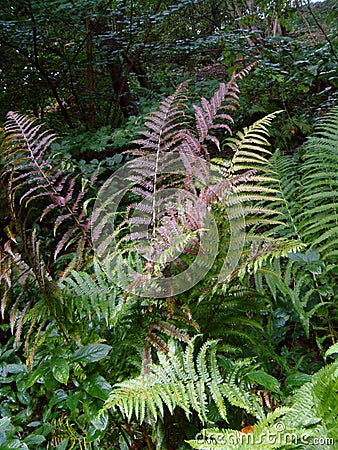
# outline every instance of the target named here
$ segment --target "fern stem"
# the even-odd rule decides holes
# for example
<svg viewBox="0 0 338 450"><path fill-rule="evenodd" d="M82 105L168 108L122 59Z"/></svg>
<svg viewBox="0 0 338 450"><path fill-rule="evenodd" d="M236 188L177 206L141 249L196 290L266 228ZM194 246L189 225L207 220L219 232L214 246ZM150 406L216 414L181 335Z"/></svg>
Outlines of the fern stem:
<svg viewBox="0 0 338 450"><path fill-rule="evenodd" d="M126 436L124 434L124 438L127 444L129 449L134 450L138 450L138 447L134 439L134 435L127 420L124 420L124 421L128 435L129 435L131 440L131 445L129 442ZM122 433L123 428L120 425L119 428Z"/></svg>
<svg viewBox="0 0 338 450"><path fill-rule="evenodd" d="M152 450L152 448L148 433L147 434L146 428L144 424L142 424L142 433L147 446L147 450Z"/></svg>
<svg viewBox="0 0 338 450"><path fill-rule="evenodd" d="M159 133L158 141L157 146L156 159L154 175L153 195L152 202L152 213L153 229L152 233L154 239L156 235L156 197L157 177L159 161L160 148L161 148L162 128Z"/></svg>

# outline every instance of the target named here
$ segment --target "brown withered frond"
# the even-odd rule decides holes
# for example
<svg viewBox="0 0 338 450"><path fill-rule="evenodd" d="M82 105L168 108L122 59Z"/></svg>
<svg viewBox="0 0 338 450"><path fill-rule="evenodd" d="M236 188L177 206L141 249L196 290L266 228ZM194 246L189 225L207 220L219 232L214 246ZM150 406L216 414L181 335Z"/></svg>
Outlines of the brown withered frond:
<svg viewBox="0 0 338 450"><path fill-rule="evenodd" d="M6 226L0 240L0 259L2 288L1 312L4 317L5 310L14 301L10 301L11 291L16 283L22 284L22 291L26 292L28 285L39 290L41 296L30 303L23 298L19 301L15 301L10 314L12 333L15 329L15 344L19 342L23 324L29 319L32 325L36 320L31 312L42 298L42 302L61 328L52 300L57 291L47 268L52 261L46 260L46 252L40 250L41 242L37 230L43 229L41 224L47 215L52 216L52 229L56 237L47 253L53 251L55 260L61 252L75 253L72 263L75 267L80 267L85 248L91 245L89 237L90 221L85 211L84 203L89 187L84 187L79 171L67 170L56 165L50 157L49 146L55 139L55 135L45 130L34 120L13 112L9 112L1 137L1 183L2 193L5 197L3 214ZM95 173L91 181L93 183L96 176Z"/></svg>
<svg viewBox="0 0 338 450"><path fill-rule="evenodd" d="M150 113L146 118L145 126L147 130L141 132L144 138L133 141L141 146L141 150L131 152L137 155L145 155L160 151L171 151L176 147L181 137L181 132L183 128L188 125L187 109L186 102L186 83L182 83L173 94L168 97L161 102L157 111Z"/></svg>
<svg viewBox="0 0 338 450"><path fill-rule="evenodd" d="M52 164L48 152L49 146L56 139L55 135L46 131L41 131L41 125L36 124L34 120L10 111L5 124L4 131L10 142L6 147L3 156L3 175L8 181L7 190L11 205L12 215L18 214L20 206L23 217L29 213L29 209L36 201L40 201L44 208L38 220L42 221L46 215L55 210L56 216L54 223L54 235L62 224L67 221L67 228L60 237L54 252L55 259L70 241L78 241L85 240L90 245L89 233L90 223L83 210L83 201L88 189L82 189L80 184L79 173L65 172L65 170ZM97 174L93 175L92 183Z"/></svg>

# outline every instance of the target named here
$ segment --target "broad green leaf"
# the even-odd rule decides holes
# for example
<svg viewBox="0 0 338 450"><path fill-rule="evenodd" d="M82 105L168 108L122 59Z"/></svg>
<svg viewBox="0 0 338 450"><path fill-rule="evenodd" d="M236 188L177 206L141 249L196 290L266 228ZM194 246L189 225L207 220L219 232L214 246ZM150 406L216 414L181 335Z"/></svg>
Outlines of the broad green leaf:
<svg viewBox="0 0 338 450"><path fill-rule="evenodd" d="M54 393L50 401L49 402L49 406L52 407L52 406L60 404L66 401L67 397L67 393L65 391L61 389L57 389Z"/></svg>
<svg viewBox="0 0 338 450"><path fill-rule="evenodd" d="M24 441L27 445L38 445L42 443L46 440L44 436L40 435L30 435L26 437Z"/></svg>
<svg viewBox="0 0 338 450"><path fill-rule="evenodd" d="M101 376L97 374L96 374L89 377L83 382L83 386L86 391L87 392L92 396L98 398L102 400L107 400L108 396L112 389L111 385Z"/></svg>
<svg viewBox="0 0 338 450"><path fill-rule="evenodd" d="M31 400L31 396L27 391L17 392L17 397L20 402L21 403L28 406L32 399Z"/></svg>
<svg viewBox="0 0 338 450"><path fill-rule="evenodd" d="M87 430L86 437L86 442L89 443L93 442L99 439L104 433L104 432L96 428L95 428L93 424L90 424Z"/></svg>
<svg viewBox="0 0 338 450"><path fill-rule="evenodd" d="M307 382L310 382L312 379L313 378L309 375L304 373L298 372L296 372L291 374L286 378L285 383L286 386L293 386L297 387L301 386Z"/></svg>
<svg viewBox="0 0 338 450"><path fill-rule="evenodd" d="M280 384L278 380L272 376L262 371L255 371L247 374L247 376L250 380L251 381L255 382L261 385L267 389L274 392L279 392L280 390Z"/></svg>
<svg viewBox="0 0 338 450"><path fill-rule="evenodd" d="M0 419L0 429L3 430L7 430L9 426L10 428L11 426L10 418L9 417L5 417Z"/></svg>
<svg viewBox="0 0 338 450"><path fill-rule="evenodd" d="M53 359L51 360L52 368L52 373L55 379L61 383L66 384L67 384L69 377L69 366L67 360L66 360L62 358L58 359Z"/></svg>
<svg viewBox="0 0 338 450"><path fill-rule="evenodd" d="M106 410L101 413L101 414L96 416L92 421L91 423L93 424L95 428L101 431L103 431L106 429L108 422L108 411Z"/></svg>
<svg viewBox="0 0 338 450"><path fill-rule="evenodd" d="M90 344L83 347L78 350L73 354L72 358L73 362L95 362L100 360L107 356L111 348L111 346L104 344Z"/></svg>
<svg viewBox="0 0 338 450"><path fill-rule="evenodd" d="M28 373L28 370L26 365L22 364L9 364L5 367L8 373Z"/></svg>
<svg viewBox="0 0 338 450"><path fill-rule="evenodd" d="M76 408L81 394L82 393L78 392L74 393L70 392L69 393L65 403L66 405L72 413Z"/></svg>

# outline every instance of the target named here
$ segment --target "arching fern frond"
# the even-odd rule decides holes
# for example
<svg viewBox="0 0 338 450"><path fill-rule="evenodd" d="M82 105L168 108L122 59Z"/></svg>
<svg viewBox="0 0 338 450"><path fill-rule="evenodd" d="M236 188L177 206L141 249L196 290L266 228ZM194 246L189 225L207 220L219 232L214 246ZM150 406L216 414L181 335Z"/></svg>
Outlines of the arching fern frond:
<svg viewBox="0 0 338 450"><path fill-rule="evenodd" d="M230 181L232 188L227 192L230 199L234 196L240 201L247 226L247 232L251 228L249 224L254 224L256 229L260 222L265 224L274 222L274 216L278 213L279 209L273 205L281 201L278 190L271 186L274 179L274 175L268 158L272 153L268 150L269 144L267 139L268 135L268 128L278 112L271 114L256 122L251 126L238 133L236 137L231 137L226 140L225 145L230 148L232 154L231 158L227 159L220 167L223 173L223 178Z"/></svg>
<svg viewBox="0 0 338 450"><path fill-rule="evenodd" d="M277 235L272 238L269 232L277 227L285 228L286 216L280 212L286 208L287 201L284 197L278 175L275 171L273 165L270 161L271 153L268 149L270 145L268 141L268 128L275 116L282 111L278 111L259 120L252 125L237 133L236 137L230 137L225 141L225 145L234 154L226 160L215 159L216 166L223 176L223 180L216 182L215 190L219 193L222 185L226 191L221 195L224 199L224 206L228 214L233 208L232 202L240 202L242 213L245 218L246 245L242 254L242 262L236 270L240 275L252 271L256 271L265 261L286 256L289 252L299 250L302 246L302 241L282 236L276 239ZM229 181L226 187L225 181Z"/></svg>
<svg viewBox="0 0 338 450"><path fill-rule="evenodd" d="M165 405L172 414L176 407L183 409L188 417L194 410L202 422L207 422L208 406L208 397L210 397L216 405L222 419L227 420L226 398L233 405L241 407L257 417L262 417L261 408L252 395L248 386L240 380L240 374L244 370L255 367L251 360L243 360L233 366L225 376L220 373L217 361L217 341L208 341L204 343L195 357L194 340L186 346L185 352L171 343L168 357L162 353L158 353L159 363L150 365L148 369L148 373L131 380L115 385L103 409L118 409L130 421L134 415L140 423L144 422L147 418L155 422L164 416Z"/></svg>

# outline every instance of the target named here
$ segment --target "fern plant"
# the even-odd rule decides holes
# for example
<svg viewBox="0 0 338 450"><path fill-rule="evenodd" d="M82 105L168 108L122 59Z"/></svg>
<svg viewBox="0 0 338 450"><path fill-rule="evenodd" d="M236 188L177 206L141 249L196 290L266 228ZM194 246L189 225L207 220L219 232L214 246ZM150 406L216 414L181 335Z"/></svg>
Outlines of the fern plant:
<svg viewBox="0 0 338 450"><path fill-rule="evenodd" d="M270 161L272 154L268 149L269 145L268 139L268 128L275 117L281 110L267 116L241 131L234 137L227 138L224 144L233 154L231 159L215 159L215 162L222 171L226 178L234 180L232 189L241 204L242 212L245 218L246 236L246 245L243 250L241 264L236 268L236 272L242 275L252 270L256 271L265 261L285 256L290 252L303 248L304 244L293 236L289 239L281 234L276 234L272 237L268 231L280 226L285 227L286 217L279 212L285 207L286 202L283 196L273 165Z"/></svg>
<svg viewBox="0 0 338 450"><path fill-rule="evenodd" d="M338 118L338 107L333 107L330 112L319 121L312 136L310 136L298 155L294 157L286 157L276 154L272 161L279 178L285 189L283 194L286 201L287 213L289 219L290 229L284 228L277 231L300 239L304 243L320 253L322 260L326 263L335 262L335 257L337 253L337 243L335 237L337 233L337 183L335 169L337 162Z"/></svg>
<svg viewBox="0 0 338 450"><path fill-rule="evenodd" d="M337 252L337 199L338 188L335 168L337 163L338 117L338 108L334 107L317 125L315 132L295 156L284 156L276 153L270 161L278 181L277 186L284 200L277 219L281 222L264 232L268 238L278 235L300 242L300 249L305 251L290 252L286 264L274 266L269 264L265 265L256 280L261 292L270 293L276 301L278 295L290 300L294 306L307 337L309 337L311 317L318 316L321 320L317 324L312 320L312 327L318 329L321 335L329 327L329 335L325 332L324 339L330 338L333 343L337 337L333 324L337 311L334 300L337 294L336 256Z"/></svg>
<svg viewBox="0 0 338 450"><path fill-rule="evenodd" d="M55 139L55 135L44 130L34 120L9 111L1 139L2 148L1 159L1 188L6 198L2 200L6 213L5 219L6 225L1 242L1 257L3 290L1 304L2 318L8 305L12 303L10 318L12 331L16 323L16 343L18 344L24 321L30 321L29 337L35 325L45 323L42 312L47 308L48 314L53 317L61 331L66 332L58 311L59 289L53 279L52 267L53 261L49 256L51 252L56 260L62 252L72 257L68 269L81 266L85 249L92 246L89 235L90 219L86 212L85 203L90 187L88 180L81 179L81 173L71 169L67 171L50 157L49 146ZM53 230L55 238L47 234L44 222L48 213L53 219ZM11 301L11 297L16 297L15 290L21 292L16 301ZM90 182L94 183L96 172ZM30 298L36 298L31 303Z"/></svg>
<svg viewBox="0 0 338 450"><path fill-rule="evenodd" d="M338 187L336 173L337 158L338 124L338 107L334 107L319 123L314 134L305 145L303 161L301 172L302 180L302 191L300 196L300 200L303 208L299 215L299 224L300 232L303 236L305 241L310 243L312 247L316 249L322 254L325 261L335 261L338 253L337 244L335 237L338 231L337 224L337 195Z"/></svg>
<svg viewBox="0 0 338 450"><path fill-rule="evenodd" d="M36 125L34 120L9 111L4 130L10 141L7 145L3 157L3 173L8 184L8 196L13 220L17 210L16 203L24 207L26 214L30 213L29 207L38 199L43 198L47 199L45 206L39 217L40 222L49 213L54 210L58 210L58 214L55 219L54 226L54 234L66 220L71 220L73 223L61 237L55 248L54 257L56 258L63 248L74 238L74 234L79 231L81 236L77 239L79 250L85 243L90 244L89 233L90 222L83 209L83 202L87 189L77 189L76 186L79 175L71 172L67 173L60 167L53 165L48 157L48 151L50 144L57 138L46 130L41 132L41 125ZM91 180L93 184L96 172Z"/></svg>
<svg viewBox="0 0 338 450"><path fill-rule="evenodd" d="M60 298L63 308L63 315L71 321L73 326L82 321L91 321L91 315L96 314L98 323L102 322L107 327L112 328L127 312L129 305L126 304L124 297L119 289L113 284L109 282L105 273L101 268L97 260L94 257L93 266L93 274L83 271L78 271L72 270L69 276L65 278L60 285L62 292L62 298Z"/></svg>
<svg viewBox="0 0 338 450"><path fill-rule="evenodd" d="M288 228L283 227L271 231L297 238L321 254L323 261L328 263L335 262L336 248L337 242L335 238L337 231L337 183L335 169L337 162L338 118L338 108L334 107L327 115L320 120L316 127L315 132L307 141L301 149L300 153L292 157L275 154L271 161L282 189L286 208L283 212L288 221Z"/></svg>
<svg viewBox="0 0 338 450"><path fill-rule="evenodd" d="M298 389L291 398L288 406L281 406L270 412L253 425L241 430L211 428L205 429L198 435L198 439L188 441L192 448L205 450L226 449L239 449L243 450L255 448L272 449L292 449L296 448L307 449L321 448L326 449L335 448L335 441L338 431L338 399L337 395L338 383L338 360L325 366L313 375L311 380Z"/></svg>

